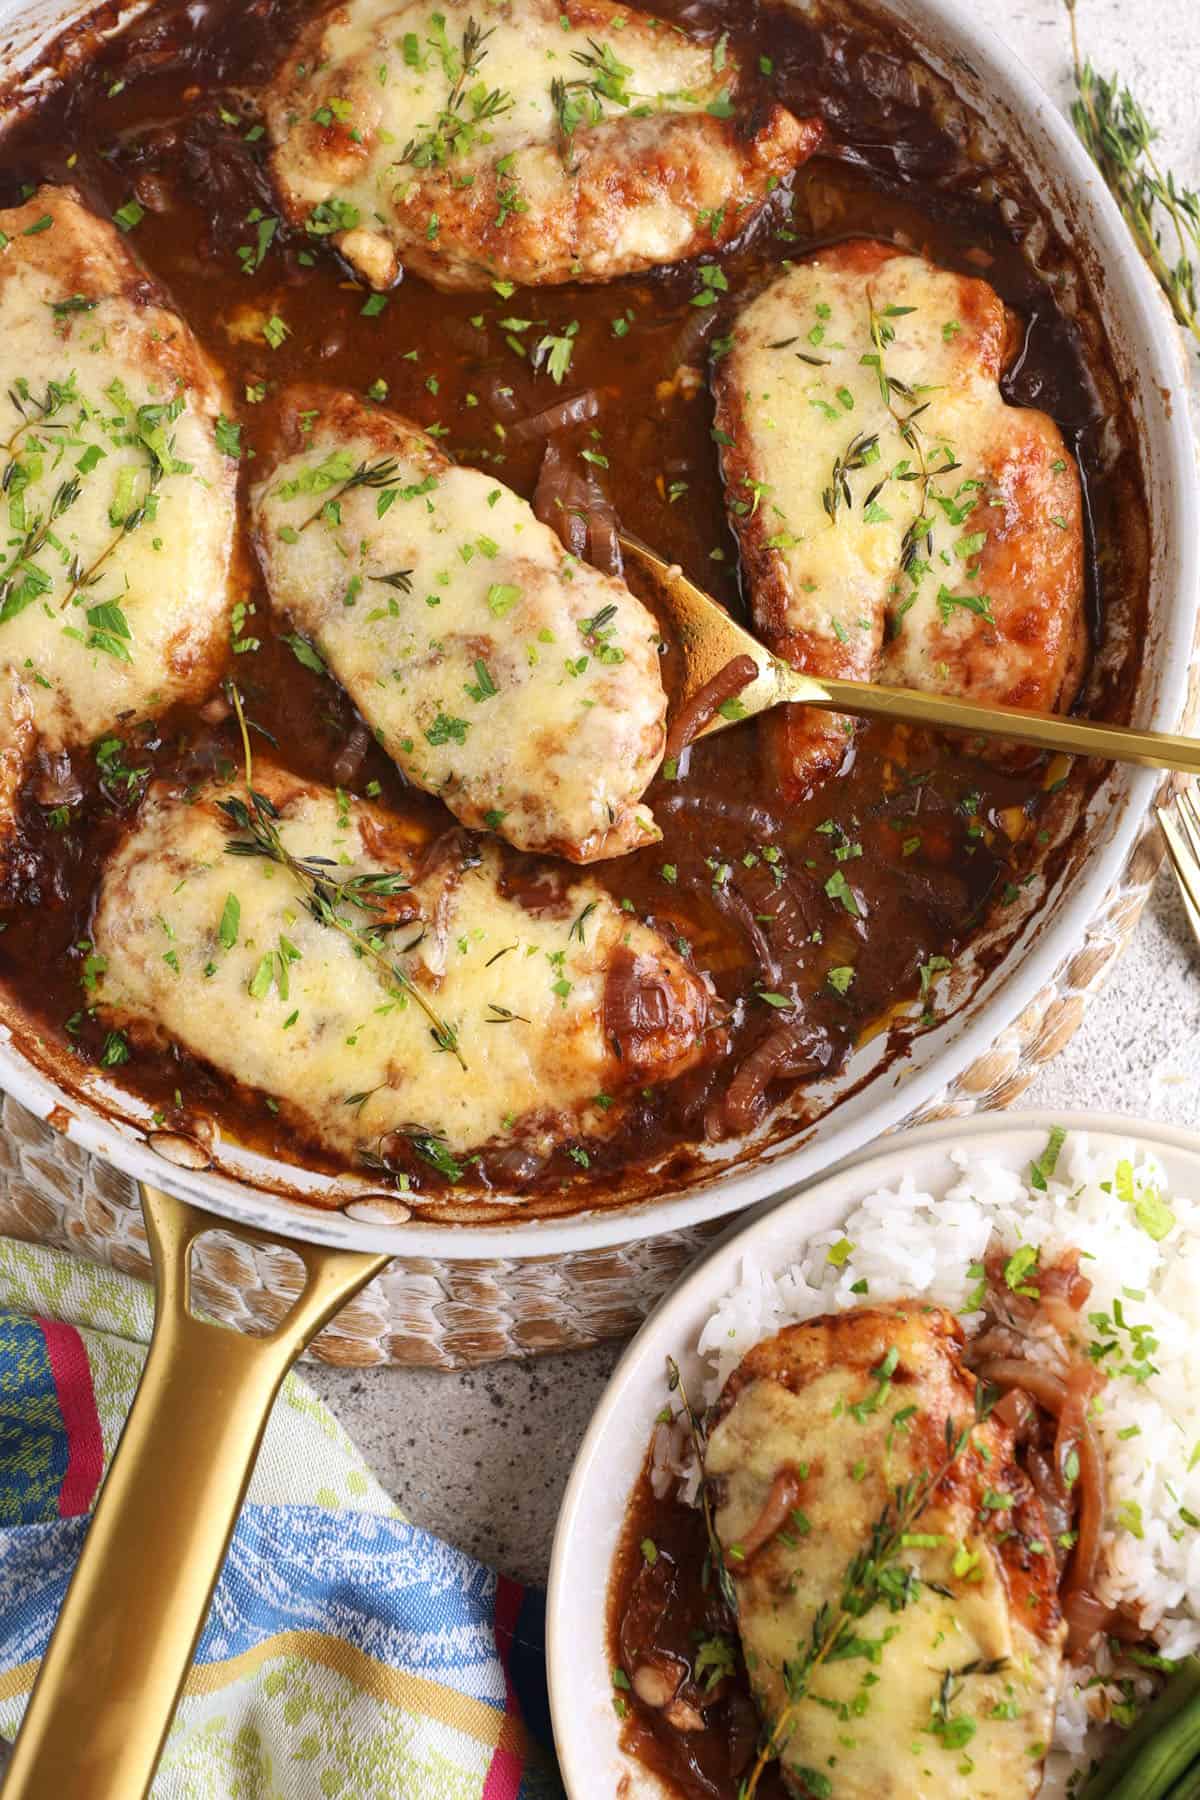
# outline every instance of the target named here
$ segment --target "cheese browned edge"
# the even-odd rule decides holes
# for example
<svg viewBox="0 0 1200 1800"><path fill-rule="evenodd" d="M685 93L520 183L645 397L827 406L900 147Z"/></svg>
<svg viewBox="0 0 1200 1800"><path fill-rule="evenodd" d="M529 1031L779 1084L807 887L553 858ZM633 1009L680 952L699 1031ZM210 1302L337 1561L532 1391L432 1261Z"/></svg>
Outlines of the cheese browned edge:
<svg viewBox="0 0 1200 1800"><path fill-rule="evenodd" d="M145 1045L179 1044L235 1081L270 1096L297 1136L351 1160L386 1158L391 1133L443 1146L453 1159L492 1142L527 1144L542 1153L579 1136L602 1137L620 1126L623 1098L647 1082L669 1080L706 1058L717 1044L708 988L657 932L622 912L602 888L546 865L533 867L496 844L454 828L440 836L378 806L311 784L256 760L252 786L278 810L281 840L293 856L329 858L338 884L378 872L400 876L399 891L384 902L385 947L404 973L399 984L354 942L306 908L304 887L289 870L260 856L230 855L228 845L248 839L219 804L246 795L241 782L214 782L193 796L161 783L150 789L135 826L106 866L96 908L93 950L102 963L95 999L103 1017ZM355 929L369 931L377 915L339 896L336 912ZM454 1037L448 1048L415 996L420 996Z"/></svg>

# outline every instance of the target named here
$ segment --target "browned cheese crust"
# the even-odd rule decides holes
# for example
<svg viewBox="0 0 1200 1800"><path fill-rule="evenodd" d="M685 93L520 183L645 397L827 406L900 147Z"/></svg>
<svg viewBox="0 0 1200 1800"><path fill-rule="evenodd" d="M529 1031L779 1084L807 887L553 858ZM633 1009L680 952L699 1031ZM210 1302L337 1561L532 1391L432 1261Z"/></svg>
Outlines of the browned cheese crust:
<svg viewBox="0 0 1200 1800"><path fill-rule="evenodd" d="M214 428L223 403L222 382L182 319L130 254L115 226L91 213L71 189L43 187L22 207L0 212L0 396L3 479L11 530L0 570L0 836L11 832L19 790L39 753L50 774L62 751L100 736L123 717L158 712L181 700L202 700L216 682L228 635L228 575L233 546L236 467L215 445Z"/></svg>
<svg viewBox="0 0 1200 1800"><path fill-rule="evenodd" d="M481 288L498 278L531 285L603 281L719 247L743 231L774 188L813 152L823 133L819 120L798 120L778 104L751 118L737 110L739 72L732 54L714 66L713 44L692 42L651 15L605 0L450 0L440 8L391 0L357 0L321 14L301 36L265 96L275 179L289 217L329 236L372 285L386 288L406 268L445 288ZM472 22L482 35L472 62L469 47Z"/></svg>
<svg viewBox="0 0 1200 1800"><path fill-rule="evenodd" d="M162 783L150 789L135 826L106 867L94 921L94 942L104 967L96 998L105 1018L151 1044L176 1044L246 1086L272 1096L299 1137L343 1157L385 1159L395 1136L441 1145L452 1159L493 1140L547 1147L582 1129L597 1138L620 1128L623 1099L646 1082L670 1080L709 1057L719 1043L708 989L656 931L624 915L604 890L456 828L437 837L410 819L255 761L253 787L275 808L275 827L288 853L326 871L339 928L313 916L305 883L273 860L229 853L228 844L250 841L220 803L247 797L241 780L214 781L195 794ZM382 954L363 953L364 934Z"/></svg>
<svg viewBox="0 0 1200 1800"><path fill-rule="evenodd" d="M1086 666L1083 515L1078 471L1056 425L1046 414L1005 404L998 385L1021 339L1019 324L989 285L870 239L818 252L776 279L738 317L732 351L716 366L715 385L731 520L738 536L758 629L773 649L809 674L914 687L1034 710L1068 710ZM842 766L852 722L818 709L791 708L768 725L774 768L786 798L797 800Z"/></svg>

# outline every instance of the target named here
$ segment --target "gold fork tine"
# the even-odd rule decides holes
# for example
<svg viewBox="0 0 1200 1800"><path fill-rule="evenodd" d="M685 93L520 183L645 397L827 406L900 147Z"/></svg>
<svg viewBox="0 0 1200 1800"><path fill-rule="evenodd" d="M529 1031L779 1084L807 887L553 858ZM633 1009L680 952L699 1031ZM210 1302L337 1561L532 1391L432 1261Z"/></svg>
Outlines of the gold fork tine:
<svg viewBox="0 0 1200 1800"><path fill-rule="evenodd" d="M1157 816L1194 935L1200 943L1200 813L1188 789L1180 796L1178 821L1168 809L1158 807Z"/></svg>
<svg viewBox="0 0 1200 1800"><path fill-rule="evenodd" d="M1200 861L1200 810L1192 784L1188 783L1182 787L1177 800L1177 809L1180 815L1189 844L1199 863Z"/></svg>
<svg viewBox="0 0 1200 1800"><path fill-rule="evenodd" d="M1192 784L1188 783L1182 789L1178 797L1177 808L1187 846L1191 854L1190 874L1191 880L1184 892L1184 903L1195 935L1200 942L1200 907L1197 903L1197 890L1200 886L1200 807Z"/></svg>
<svg viewBox="0 0 1200 1800"><path fill-rule="evenodd" d="M1200 870L1188 844L1174 818L1166 809L1158 808L1157 815L1171 862L1186 904L1200 916Z"/></svg>

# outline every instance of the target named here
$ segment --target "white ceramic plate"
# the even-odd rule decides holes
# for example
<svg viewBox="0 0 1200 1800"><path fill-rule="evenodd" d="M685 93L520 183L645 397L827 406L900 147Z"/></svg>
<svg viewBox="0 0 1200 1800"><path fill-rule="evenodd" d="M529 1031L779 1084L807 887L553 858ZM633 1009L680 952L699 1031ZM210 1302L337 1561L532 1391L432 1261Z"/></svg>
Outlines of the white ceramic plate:
<svg viewBox="0 0 1200 1800"><path fill-rule="evenodd" d="M897 1136L883 1149L855 1159L784 1202L759 1209L717 1243L671 1291L637 1335L615 1370L579 1451L558 1520L551 1567L547 1624L547 1662L555 1741L567 1793L578 1800L652 1800L664 1793L662 1785L619 1749L619 1723L613 1709L606 1627L607 1586L629 1496L643 1464L655 1419L664 1402L664 1361L672 1355L695 1392L704 1372L693 1346L720 1297L736 1286L743 1255L780 1269L797 1260L811 1235L837 1227L875 1189L895 1186L904 1174L938 1198L958 1177L948 1153L959 1146L1021 1170L1043 1151L1052 1124L1087 1132L1094 1142L1130 1138L1154 1147L1175 1190L1200 1190L1200 1136L1114 1115L1029 1112L939 1123Z"/></svg>

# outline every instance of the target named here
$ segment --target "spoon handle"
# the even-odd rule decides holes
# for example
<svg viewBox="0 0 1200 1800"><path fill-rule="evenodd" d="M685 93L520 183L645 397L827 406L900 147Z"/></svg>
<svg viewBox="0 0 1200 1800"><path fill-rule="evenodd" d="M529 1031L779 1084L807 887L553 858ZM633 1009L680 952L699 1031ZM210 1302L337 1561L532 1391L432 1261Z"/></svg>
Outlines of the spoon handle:
<svg viewBox="0 0 1200 1800"><path fill-rule="evenodd" d="M1099 723L1010 707L993 706L923 691L845 680L799 676L786 683L786 697L850 715L884 719L964 733L969 736L1008 739L1042 749L1200 775L1200 740L1186 736Z"/></svg>

